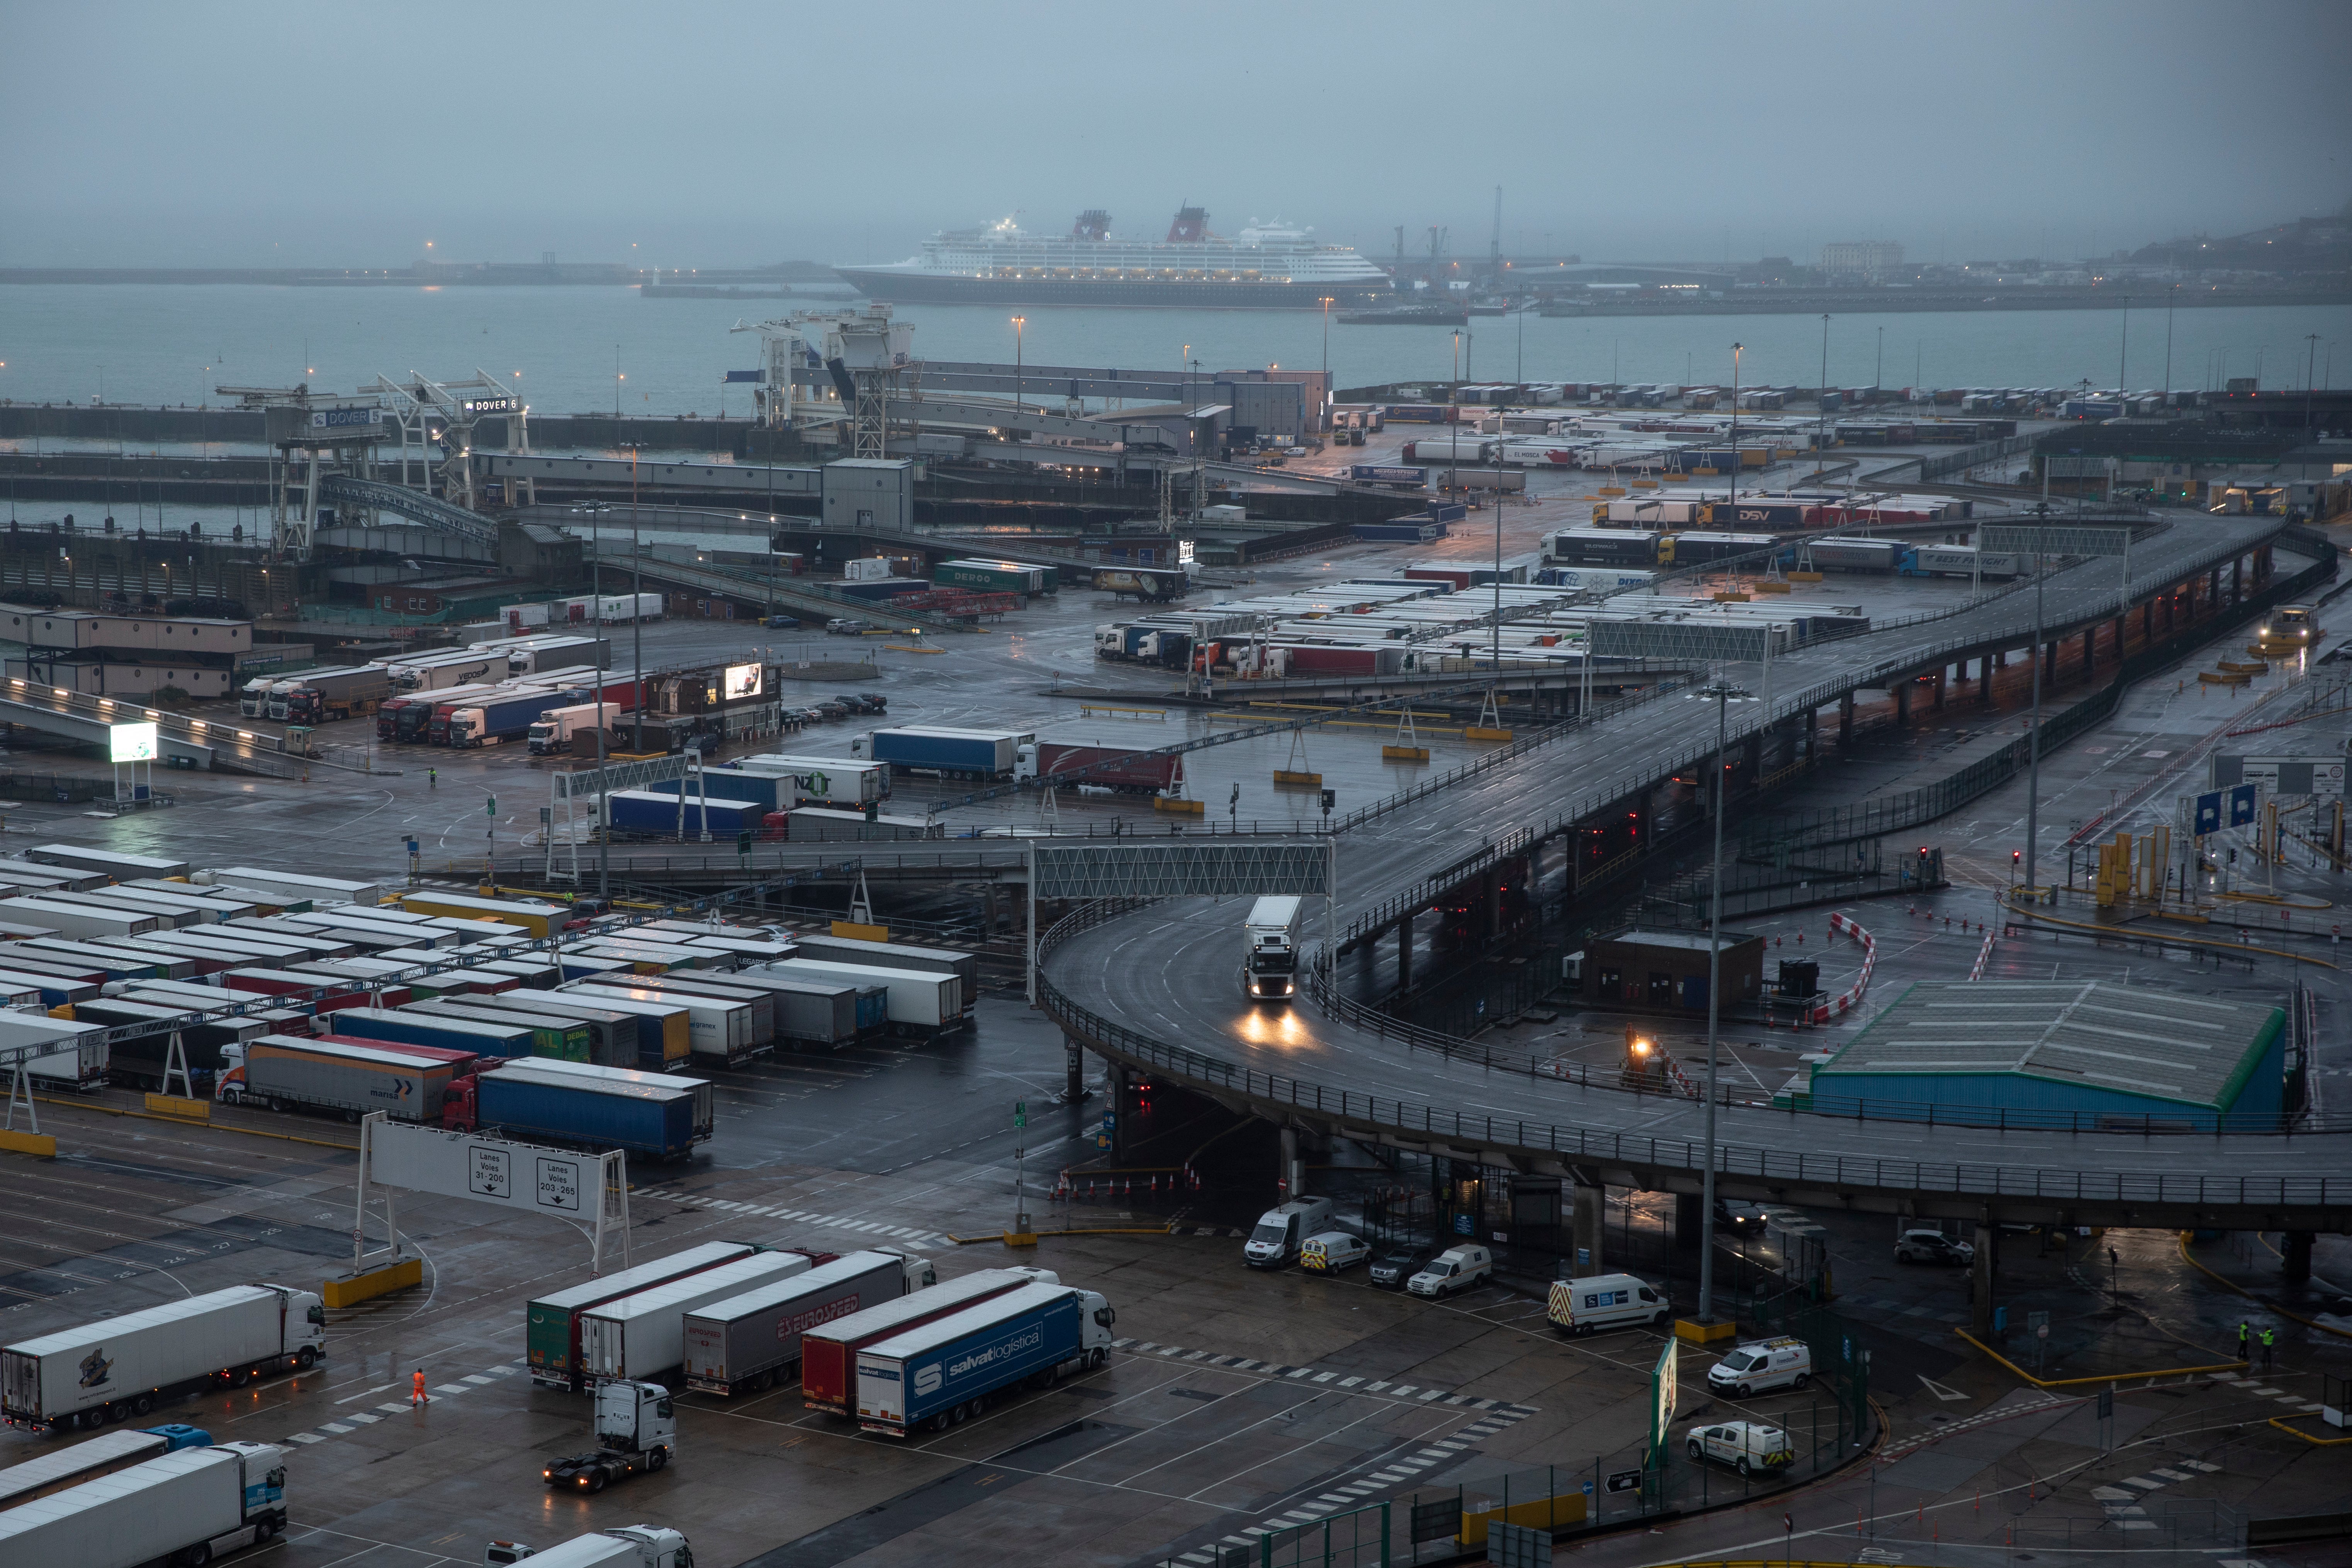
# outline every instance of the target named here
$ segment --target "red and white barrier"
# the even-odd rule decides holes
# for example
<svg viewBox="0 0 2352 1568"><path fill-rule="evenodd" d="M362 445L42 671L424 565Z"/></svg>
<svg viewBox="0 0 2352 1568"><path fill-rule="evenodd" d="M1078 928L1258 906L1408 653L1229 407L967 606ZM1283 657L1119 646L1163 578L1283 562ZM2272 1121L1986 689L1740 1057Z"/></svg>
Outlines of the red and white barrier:
<svg viewBox="0 0 2352 1568"><path fill-rule="evenodd" d="M1996 935L1988 928L1984 942L1971 969L1969 978L1971 982L1979 980L1986 968L1992 954Z"/></svg>
<svg viewBox="0 0 2352 1568"><path fill-rule="evenodd" d="M1864 954L1863 967L1853 984L1846 991L1830 1002L1813 1009L1811 1022L1826 1025L1834 1016L1843 1016L1860 1003L1866 990L1875 964L1875 942L1872 934L1843 914L1833 912L1828 919L1832 933L1851 936L1860 943Z"/></svg>

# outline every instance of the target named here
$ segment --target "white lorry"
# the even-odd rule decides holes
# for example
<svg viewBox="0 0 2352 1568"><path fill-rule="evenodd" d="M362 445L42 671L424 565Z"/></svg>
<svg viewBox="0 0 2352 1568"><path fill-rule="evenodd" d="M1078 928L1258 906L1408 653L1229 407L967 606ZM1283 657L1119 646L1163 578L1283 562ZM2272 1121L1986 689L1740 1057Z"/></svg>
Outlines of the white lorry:
<svg viewBox="0 0 2352 1568"><path fill-rule="evenodd" d="M269 1541L286 1528L284 1451L267 1444L233 1442L186 1448L0 1512L0 1563L70 1565L74 1568L135 1568L162 1560L194 1568L222 1552Z"/></svg>
<svg viewBox="0 0 2352 1568"><path fill-rule="evenodd" d="M623 1380L603 1384L596 1390L594 1425L597 1448L553 1460L542 1469L543 1479L551 1488L589 1493L600 1492L609 1484L639 1472L664 1469L677 1447L675 1404L669 1390L661 1384Z"/></svg>
<svg viewBox="0 0 2352 1568"><path fill-rule="evenodd" d="M596 1384L657 1377L680 1367L685 1360L684 1319L688 1312L752 1289L757 1286L809 1270L812 1258L795 1251L763 1251L590 1308L581 1315L579 1329L583 1365L589 1380Z"/></svg>
<svg viewBox="0 0 2352 1568"><path fill-rule="evenodd" d="M545 710L527 731L527 746L531 756L571 752L576 732L590 731L620 717L631 705L608 700L600 704L593 702Z"/></svg>
<svg viewBox="0 0 2352 1568"><path fill-rule="evenodd" d="M310 1368L325 1352L326 1331L322 1300L315 1292L267 1283L233 1287L0 1347L0 1415L9 1426L58 1433L150 1413L158 1402L184 1392L239 1386L273 1373Z"/></svg>
<svg viewBox="0 0 2352 1568"><path fill-rule="evenodd" d="M516 1542L494 1541L486 1548L483 1560L487 1568L499 1568L529 1559L536 1568L693 1568L688 1539L679 1531L649 1525L615 1527L541 1550Z"/></svg>
<svg viewBox="0 0 2352 1568"><path fill-rule="evenodd" d="M1241 971L1245 995L1252 1000L1290 1000L1296 995L1301 915L1303 900L1296 896L1264 896L1256 899L1245 921L1245 949Z"/></svg>

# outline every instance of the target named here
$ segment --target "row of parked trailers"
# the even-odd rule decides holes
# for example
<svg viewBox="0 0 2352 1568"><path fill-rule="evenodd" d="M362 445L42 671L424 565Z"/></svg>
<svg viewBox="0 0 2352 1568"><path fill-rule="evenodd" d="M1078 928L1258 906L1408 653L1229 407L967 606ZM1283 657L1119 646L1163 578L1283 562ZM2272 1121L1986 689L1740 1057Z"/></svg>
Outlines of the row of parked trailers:
<svg viewBox="0 0 2352 1568"><path fill-rule="evenodd" d="M817 936L779 942L759 931L665 921L581 935L552 951L535 944L559 923L560 910L454 894L409 895L409 910L345 906L218 918L185 928L76 940L34 933L0 945L0 993L44 1016L0 1017L9 1042L70 1034L74 1048L37 1059L33 1069L58 1087L88 1088L110 1079L163 1088L170 1036L178 1033L193 1080L218 1097L352 1114L370 1107L370 1095L323 1089L278 1055L244 1048L262 1038L311 1036L362 1050L451 1050L486 1062L552 1061L635 1073L732 1067L776 1047L831 1048L885 1033L935 1035L970 1023L978 961L967 952ZM404 1119L459 1125L473 1116L444 1117L446 1091L400 1099ZM401 1065L355 1057L362 1076ZM436 1090L468 1075L460 1062Z"/></svg>

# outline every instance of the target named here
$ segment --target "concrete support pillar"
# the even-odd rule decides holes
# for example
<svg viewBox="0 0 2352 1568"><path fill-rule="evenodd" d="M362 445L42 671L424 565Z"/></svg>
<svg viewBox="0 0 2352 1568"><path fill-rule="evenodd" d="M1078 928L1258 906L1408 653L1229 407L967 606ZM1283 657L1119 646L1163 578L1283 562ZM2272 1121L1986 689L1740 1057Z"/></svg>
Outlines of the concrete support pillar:
<svg viewBox="0 0 2352 1568"><path fill-rule="evenodd" d="M1577 1184L1572 1188L1572 1226L1570 1278L1585 1278L1603 1271L1603 1240L1605 1234L1606 1203L1605 1186Z"/></svg>
<svg viewBox="0 0 2352 1568"><path fill-rule="evenodd" d="M1909 678L1899 679L1893 689L1895 721L1899 728L1909 721L1911 703L1910 697L1914 683Z"/></svg>
<svg viewBox="0 0 2352 1568"><path fill-rule="evenodd" d="M2117 616L2113 623L2113 647L2116 658L2119 663L2124 659L2127 632L2127 612Z"/></svg>
<svg viewBox="0 0 2352 1568"><path fill-rule="evenodd" d="M1853 742L1854 721L1854 698L1850 690L1839 699L1838 744L1842 748L1850 747Z"/></svg>
<svg viewBox="0 0 2352 1568"><path fill-rule="evenodd" d="M1483 877L1483 893L1487 913L1487 939L1491 942L1499 940L1503 932L1502 893L1502 878L1499 870L1490 870Z"/></svg>
<svg viewBox="0 0 2352 1568"><path fill-rule="evenodd" d="M2315 1233L2305 1231L2283 1233L2282 1278L2291 1283L2307 1282L2312 1277L2312 1256Z"/></svg>
<svg viewBox="0 0 2352 1568"><path fill-rule="evenodd" d="M1114 1166L1125 1163L1129 1144L1129 1074L1126 1068L1114 1063L1109 1066L1107 1077L1108 1107L1113 1116L1111 1162Z"/></svg>
<svg viewBox="0 0 2352 1568"><path fill-rule="evenodd" d="M2242 556L2233 559L2231 563L2231 603L2233 607L2242 603L2245 595L2245 559Z"/></svg>
<svg viewBox="0 0 2352 1568"><path fill-rule="evenodd" d="M1980 658L1980 675L1978 696L1980 705L1991 706L1995 700L1994 670L1999 668L1998 655L1988 655Z"/></svg>
<svg viewBox="0 0 2352 1568"><path fill-rule="evenodd" d="M2083 636L2084 673L2086 677L2095 669L2095 647L2097 627L2095 626L2085 629Z"/></svg>
<svg viewBox="0 0 2352 1568"><path fill-rule="evenodd" d="M1940 712L1945 708L1948 673L1948 667L1939 666L1935 674L1930 689L1931 701L1931 710Z"/></svg>
<svg viewBox="0 0 2352 1568"><path fill-rule="evenodd" d="M1280 1129L1279 1179L1282 1184L1278 1196L1280 1201L1286 1201L1303 1195L1303 1163L1300 1156L1297 1129L1286 1125Z"/></svg>
<svg viewBox="0 0 2352 1568"><path fill-rule="evenodd" d="M1397 922L1399 989L1409 989L1412 980L1413 941L1413 917L1409 912Z"/></svg>
<svg viewBox="0 0 2352 1568"><path fill-rule="evenodd" d="M1818 755L1819 739L1819 710L1817 707L1808 709L1805 718L1804 745L1806 757L1809 761Z"/></svg>
<svg viewBox="0 0 2352 1568"><path fill-rule="evenodd" d="M2041 650L2043 658L2043 679L2045 690L2054 687L2056 681L2059 642L2053 638Z"/></svg>
<svg viewBox="0 0 2352 1568"><path fill-rule="evenodd" d="M2142 625L2141 633L2144 645L2152 643L2155 636L2153 625L2155 600L2151 599L2142 605Z"/></svg>
<svg viewBox="0 0 2352 1568"><path fill-rule="evenodd" d="M1700 1247L1702 1238L1703 1204L1702 1194L1675 1194L1674 1243L1678 1250L1696 1252Z"/></svg>
<svg viewBox="0 0 2352 1568"><path fill-rule="evenodd" d="M1994 1292L1997 1271L1999 1226L1980 1221L1976 1226L1971 1291L1971 1331L1979 1336L1989 1335L1993 1331Z"/></svg>
<svg viewBox="0 0 2352 1568"><path fill-rule="evenodd" d="M1077 1039L1065 1035L1066 1065L1066 1098L1068 1103L1076 1104L1084 1098L1083 1049Z"/></svg>
<svg viewBox="0 0 2352 1568"><path fill-rule="evenodd" d="M2207 574L2206 608L2210 611L2219 606L2221 589L2221 569L2215 565ZM2190 607L2193 616L2196 607L2192 600Z"/></svg>

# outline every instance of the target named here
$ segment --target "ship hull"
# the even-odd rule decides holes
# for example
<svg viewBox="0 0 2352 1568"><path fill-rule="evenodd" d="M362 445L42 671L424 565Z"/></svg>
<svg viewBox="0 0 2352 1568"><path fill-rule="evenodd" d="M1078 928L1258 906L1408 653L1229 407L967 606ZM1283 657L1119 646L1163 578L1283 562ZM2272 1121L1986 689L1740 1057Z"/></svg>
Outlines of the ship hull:
<svg viewBox="0 0 2352 1568"><path fill-rule="evenodd" d="M1394 290L1387 280L1333 283L1280 282L1177 282L1074 279L1003 279L950 274L929 274L888 268L835 268L835 275L872 299L902 303L1218 309L1320 309L1327 296L1337 309L1392 301Z"/></svg>

